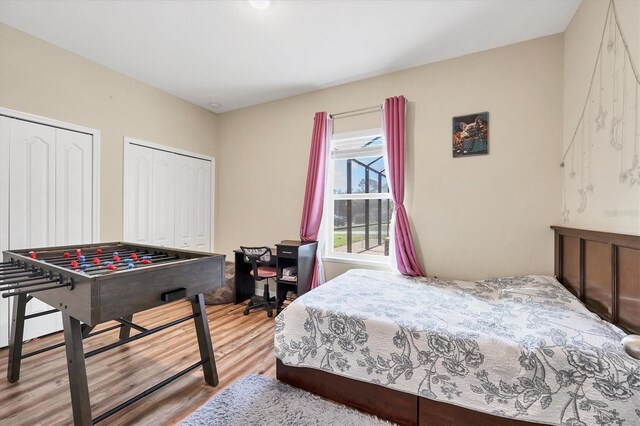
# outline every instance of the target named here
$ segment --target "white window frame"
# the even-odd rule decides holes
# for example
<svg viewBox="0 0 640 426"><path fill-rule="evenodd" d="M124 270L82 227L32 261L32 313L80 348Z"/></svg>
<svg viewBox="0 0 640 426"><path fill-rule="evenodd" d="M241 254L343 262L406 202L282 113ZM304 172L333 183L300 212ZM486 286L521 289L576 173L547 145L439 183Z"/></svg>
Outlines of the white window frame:
<svg viewBox="0 0 640 426"><path fill-rule="evenodd" d="M381 128L333 134L331 138L328 154L328 160L324 210L325 214L325 234L326 238L325 251L325 259L343 261L355 263L367 263L379 265L390 265L390 256L339 252L335 251L333 246L334 236L335 200L392 200L391 193L345 194L334 194L334 179L335 167L334 160L363 157L382 156L387 166L387 155L383 132ZM349 141L353 141L354 149L345 149L334 157L333 153L334 145L338 141L343 145ZM382 145L367 147L361 147L362 139L371 139L376 137L382 137Z"/></svg>

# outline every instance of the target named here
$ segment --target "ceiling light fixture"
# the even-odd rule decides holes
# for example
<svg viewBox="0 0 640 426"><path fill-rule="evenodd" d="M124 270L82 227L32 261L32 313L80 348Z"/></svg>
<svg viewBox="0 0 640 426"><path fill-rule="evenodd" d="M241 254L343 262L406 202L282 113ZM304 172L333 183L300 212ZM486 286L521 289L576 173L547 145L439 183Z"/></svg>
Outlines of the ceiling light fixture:
<svg viewBox="0 0 640 426"><path fill-rule="evenodd" d="M264 10L266 9L270 6L271 0L249 0L249 4L253 7L260 10Z"/></svg>

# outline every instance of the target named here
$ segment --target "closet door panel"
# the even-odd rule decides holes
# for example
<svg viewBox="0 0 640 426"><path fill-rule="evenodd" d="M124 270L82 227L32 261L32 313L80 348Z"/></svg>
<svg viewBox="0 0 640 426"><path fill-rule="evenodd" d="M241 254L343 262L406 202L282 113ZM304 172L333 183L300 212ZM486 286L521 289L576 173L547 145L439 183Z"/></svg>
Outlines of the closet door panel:
<svg viewBox="0 0 640 426"><path fill-rule="evenodd" d="M10 129L10 211L11 230L9 246L13 249L48 246L55 244L55 129L51 127L13 119Z"/></svg>
<svg viewBox="0 0 640 426"><path fill-rule="evenodd" d="M82 244L91 242L92 235L92 135L60 129L56 129L56 245Z"/></svg>
<svg viewBox="0 0 640 426"><path fill-rule="evenodd" d="M126 201L125 226L125 240L163 246L207 251L211 249L212 174L213 170L212 161L172 152L168 149L149 147L129 141L125 145L126 176L124 197Z"/></svg>
<svg viewBox="0 0 640 426"><path fill-rule="evenodd" d="M126 225L125 240L132 242L152 244L153 240L153 231L151 217L152 210L153 172L153 149L131 144L129 147L128 158L127 190L126 192L127 200Z"/></svg>
<svg viewBox="0 0 640 426"><path fill-rule="evenodd" d="M9 300L4 298L0 301L0 348L6 347L8 344L8 337L10 324L9 317Z"/></svg>
<svg viewBox="0 0 640 426"><path fill-rule="evenodd" d="M175 231L175 208L174 197L175 192L174 188L175 182L175 154L170 153L158 150L153 150L153 193L152 226L154 239L152 244L169 247L174 247Z"/></svg>
<svg viewBox="0 0 640 426"><path fill-rule="evenodd" d="M195 166L193 158L181 155L176 155L176 195L175 200L176 204L175 217L175 246L178 248L190 248L194 246L194 216L195 194L194 184L195 182Z"/></svg>
<svg viewBox="0 0 640 426"><path fill-rule="evenodd" d="M211 161L198 159L194 159L194 175L195 179L194 192L194 241L193 248L200 251L210 251L211 222L211 181L212 165Z"/></svg>
<svg viewBox="0 0 640 426"><path fill-rule="evenodd" d="M10 130L11 119L4 117L0 117L0 253L8 249L9 239L9 215L9 152ZM9 299L0 298L0 348L8 345L8 335L10 320Z"/></svg>
<svg viewBox="0 0 640 426"><path fill-rule="evenodd" d="M9 148L10 157L9 216L10 223L9 246L12 249L55 245L55 193L55 176L56 130L52 127L19 120L12 120L10 125ZM25 340L51 333L60 330L60 313L53 316L44 316L29 320L24 333ZM36 299L32 299L27 305L26 314L32 314L51 309L48 305Z"/></svg>
<svg viewBox="0 0 640 426"><path fill-rule="evenodd" d="M11 118L0 116L0 258L1 252L8 249L9 239L9 194L10 180L9 168L10 160L9 156L10 136L10 132Z"/></svg>

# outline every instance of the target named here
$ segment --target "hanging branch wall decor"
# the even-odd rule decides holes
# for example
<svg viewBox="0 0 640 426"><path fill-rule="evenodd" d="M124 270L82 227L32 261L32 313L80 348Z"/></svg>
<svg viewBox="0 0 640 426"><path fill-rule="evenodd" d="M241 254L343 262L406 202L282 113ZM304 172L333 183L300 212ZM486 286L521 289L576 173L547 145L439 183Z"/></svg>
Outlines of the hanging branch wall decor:
<svg viewBox="0 0 640 426"><path fill-rule="evenodd" d="M589 196L597 193L598 189L593 183L593 163L592 150L595 145L608 142L610 149L619 154L619 164L618 178L619 184L632 188L636 186L640 187L640 166L639 153L640 139L639 96L640 78L619 21L614 1L610 0L603 26L602 34L585 101L571 140L564 153L561 165L564 169L562 175L563 207L562 216L563 222L569 223L571 212L567 204L567 180L576 180L578 205L575 211L580 214L587 209ZM567 156L570 166L566 167Z"/></svg>

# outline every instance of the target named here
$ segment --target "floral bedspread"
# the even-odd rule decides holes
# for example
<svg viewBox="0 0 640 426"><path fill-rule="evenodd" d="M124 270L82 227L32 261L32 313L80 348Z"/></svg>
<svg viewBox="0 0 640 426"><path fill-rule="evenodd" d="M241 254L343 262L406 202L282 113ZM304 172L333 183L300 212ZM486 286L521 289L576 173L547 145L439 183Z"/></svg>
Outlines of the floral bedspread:
<svg viewBox="0 0 640 426"><path fill-rule="evenodd" d="M469 282L407 277L388 272L353 270L298 298L275 319L275 355L287 365L313 368L499 416L555 425L640 425L640 362L625 354L620 341L625 333L591 313L554 278L545 276L525 276Z"/></svg>

